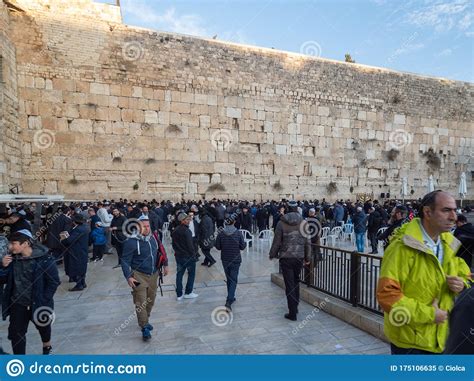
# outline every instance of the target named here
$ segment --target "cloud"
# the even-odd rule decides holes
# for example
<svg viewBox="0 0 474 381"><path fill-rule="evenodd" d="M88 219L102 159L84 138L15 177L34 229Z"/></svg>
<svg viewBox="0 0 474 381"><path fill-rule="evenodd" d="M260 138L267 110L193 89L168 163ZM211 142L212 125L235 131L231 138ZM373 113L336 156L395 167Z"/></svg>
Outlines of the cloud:
<svg viewBox="0 0 474 381"><path fill-rule="evenodd" d="M140 26L145 26L154 29L197 36L209 37L210 33L203 25L203 20L198 14L179 14L174 7L169 8L161 13L148 5L143 1L122 0L122 9L125 15L129 16L140 23Z"/></svg>
<svg viewBox="0 0 474 381"><path fill-rule="evenodd" d="M422 43L408 43L399 48L395 50L394 55L398 56L404 54L405 54L422 49L425 45Z"/></svg>
<svg viewBox="0 0 474 381"><path fill-rule="evenodd" d="M441 57L450 56L452 55L452 49L448 48L445 49L436 54L437 57Z"/></svg>
<svg viewBox="0 0 474 381"><path fill-rule="evenodd" d="M444 32L449 31L454 28L457 28L464 31L469 28L472 23L472 11L470 11L470 4L469 0L458 0L453 2L448 2L432 1L427 5L418 10L413 11L409 13L407 21L411 24L421 27L433 27L438 32Z"/></svg>

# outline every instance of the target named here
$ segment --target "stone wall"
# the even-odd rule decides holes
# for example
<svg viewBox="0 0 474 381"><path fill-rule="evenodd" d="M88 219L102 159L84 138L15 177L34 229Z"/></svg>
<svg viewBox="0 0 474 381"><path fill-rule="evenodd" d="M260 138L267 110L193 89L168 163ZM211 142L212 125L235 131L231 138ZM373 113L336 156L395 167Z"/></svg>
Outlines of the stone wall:
<svg viewBox="0 0 474 381"><path fill-rule="evenodd" d="M20 131L18 113L17 83L16 62L15 47L10 38L10 26L8 10L4 3L0 1L0 193L9 193L9 189L17 185L21 186L21 144L19 135Z"/></svg>
<svg viewBox="0 0 474 381"><path fill-rule="evenodd" d="M337 62L268 49L238 45L121 25L118 7L100 4L106 11L98 14L94 11L98 5L86 0L74 0L69 2L16 0L25 12L10 13L11 33L16 49L21 137L23 144L23 191L61 193L70 198L134 197L147 198L214 197L270 198L287 197L328 198L353 197L357 193L399 193L402 176L407 176L415 198L425 193L429 175L433 174L440 187L456 193L460 170L468 171L469 198L473 199L474 143L472 84L419 76L360 65Z"/></svg>

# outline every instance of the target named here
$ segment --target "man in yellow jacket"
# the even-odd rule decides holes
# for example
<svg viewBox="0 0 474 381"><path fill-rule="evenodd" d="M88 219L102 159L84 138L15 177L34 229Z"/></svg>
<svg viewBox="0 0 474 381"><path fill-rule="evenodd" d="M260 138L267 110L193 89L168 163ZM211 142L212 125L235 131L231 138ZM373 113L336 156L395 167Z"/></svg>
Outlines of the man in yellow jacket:
<svg viewBox="0 0 474 381"><path fill-rule="evenodd" d="M420 217L412 220L395 231L385 252L381 268L381 273L377 290L377 299L384 311L384 331L391 344L391 354L431 354L443 352L448 334L448 313L452 309L455 297L468 285L467 281L470 277L470 270L463 260L455 255L461 244L450 232L456 220L456 204L453 196L441 191L435 191L426 195L421 202Z"/></svg>

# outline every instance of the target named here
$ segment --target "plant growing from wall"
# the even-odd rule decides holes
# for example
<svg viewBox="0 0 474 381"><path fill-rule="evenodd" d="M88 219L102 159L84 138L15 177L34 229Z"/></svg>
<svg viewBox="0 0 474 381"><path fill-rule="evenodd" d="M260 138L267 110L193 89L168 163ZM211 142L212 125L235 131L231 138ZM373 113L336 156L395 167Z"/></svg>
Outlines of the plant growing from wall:
<svg viewBox="0 0 474 381"><path fill-rule="evenodd" d="M350 63L355 63L356 61L352 59L351 55L348 53L346 53L345 56L345 62Z"/></svg>
<svg viewBox="0 0 474 381"><path fill-rule="evenodd" d="M283 185L282 187L281 183L279 179L275 184L272 185L272 187L275 191L279 191L283 190Z"/></svg>
<svg viewBox="0 0 474 381"><path fill-rule="evenodd" d="M224 185L220 183L213 183L215 184L211 184L207 189L206 192L222 192L226 191L226 189Z"/></svg>
<svg viewBox="0 0 474 381"><path fill-rule="evenodd" d="M168 126L167 131L173 133L180 133L182 132L180 127L179 126L175 124L172 124Z"/></svg>
<svg viewBox="0 0 474 381"><path fill-rule="evenodd" d="M138 190L139 189L139 185L138 182L135 182L135 183L132 188L134 189L132 190Z"/></svg>
<svg viewBox="0 0 474 381"><path fill-rule="evenodd" d="M146 158L145 164L148 165L155 163L156 163L156 159L152 158L148 158L147 160Z"/></svg>
<svg viewBox="0 0 474 381"><path fill-rule="evenodd" d="M426 158L426 163L432 170L436 170L440 168L441 164L441 160L439 156L434 152L433 148L429 148L429 150L422 155Z"/></svg>
<svg viewBox="0 0 474 381"><path fill-rule="evenodd" d="M395 161L397 158L400 152L396 149L393 149L393 147L391 150L387 152L386 156L387 156L388 161Z"/></svg>
<svg viewBox="0 0 474 381"><path fill-rule="evenodd" d="M326 187L327 192L330 194L332 194L336 192L337 190L337 184L335 182L331 181Z"/></svg>
<svg viewBox="0 0 474 381"><path fill-rule="evenodd" d="M114 163L120 163L122 162L122 158L120 157L114 157L112 161Z"/></svg>
<svg viewBox="0 0 474 381"><path fill-rule="evenodd" d="M79 184L79 182L75 177L74 175L73 178L68 181L70 183L68 184L75 185Z"/></svg>
<svg viewBox="0 0 474 381"><path fill-rule="evenodd" d="M352 192L353 194L354 189L353 185L352 187L351 185L349 189L351 194Z"/></svg>

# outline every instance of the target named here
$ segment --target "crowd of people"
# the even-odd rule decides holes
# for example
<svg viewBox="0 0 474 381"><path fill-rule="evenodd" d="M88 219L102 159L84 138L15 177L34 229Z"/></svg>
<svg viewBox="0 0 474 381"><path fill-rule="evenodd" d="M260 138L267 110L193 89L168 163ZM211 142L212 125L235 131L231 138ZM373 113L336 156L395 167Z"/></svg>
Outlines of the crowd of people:
<svg viewBox="0 0 474 381"><path fill-rule="evenodd" d="M153 327L149 321L158 288L169 271L168 257L163 242L164 235L169 235L176 262L176 301L198 298L194 288L196 265L202 253L202 266L211 267L217 262L211 252L213 248L219 250L227 284L226 310L231 313L235 301L242 250L247 246L239 228L254 233L270 229L275 233L268 258L279 260L285 283L288 311L284 318L297 321L301 267L323 259L319 250L319 233L308 236L304 225L316 219L321 227L331 227L353 223L358 252L364 252L366 234L370 242L372 253L376 253L378 241L383 239L386 250L378 292L379 302L389 316L391 310L402 306L415 316L428 336L436 335L436 330L426 328L429 319L439 326L448 318L442 313L453 309L454 293L462 292L459 278L467 288L467 277L473 265L474 228L465 215L471 216L470 209L458 210L451 196L449 206L443 206L451 214L442 227L430 228L429 221L436 225L441 216L425 217L426 209L437 208L442 197L436 194L428 203L425 199L404 203L394 200L357 202L339 200L334 203L316 200L287 200L262 202L237 200L184 201L176 203L169 201L123 199L43 205L19 204L0 210L0 251L2 262L0 281L3 290L2 305L3 318L10 316L9 336L14 354L25 353L26 335L29 321L33 321L42 338L44 355L52 352L50 325L37 324L35 313L41 307L54 308L53 297L60 282L57 266L63 263L65 274L73 285L68 291L83 291L87 286L86 279L88 263L103 261L104 255L117 255L116 269L121 268L125 279L130 287L143 340L150 340ZM411 349L437 353L444 348L444 343L415 343L413 338L404 340L398 337L399 331L386 323L386 334L392 342L392 350L398 354L409 344ZM437 289L439 301L432 301L419 318L420 306L408 296L421 285L430 296ZM414 252L432 252L441 248L440 266L429 265ZM33 229L36 206L41 208L41 224ZM444 284L434 273L441 268L442 273L450 274ZM420 273L413 273L412 266L423 268ZM451 248L452 242L460 242L458 249ZM377 234L381 227L388 227L382 234ZM183 289L183 278L187 273L187 281Z"/></svg>

